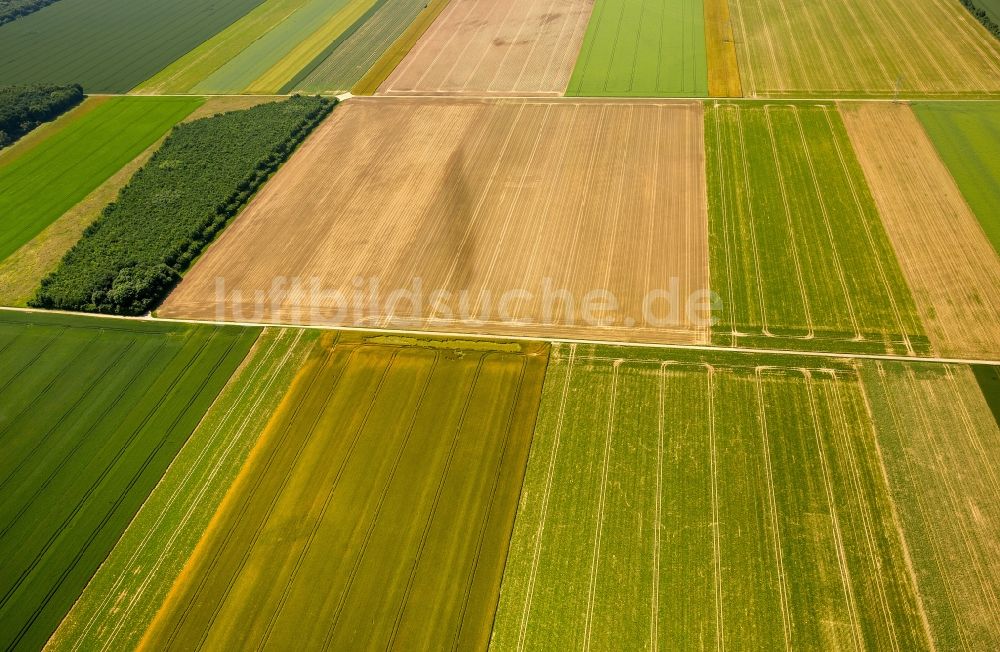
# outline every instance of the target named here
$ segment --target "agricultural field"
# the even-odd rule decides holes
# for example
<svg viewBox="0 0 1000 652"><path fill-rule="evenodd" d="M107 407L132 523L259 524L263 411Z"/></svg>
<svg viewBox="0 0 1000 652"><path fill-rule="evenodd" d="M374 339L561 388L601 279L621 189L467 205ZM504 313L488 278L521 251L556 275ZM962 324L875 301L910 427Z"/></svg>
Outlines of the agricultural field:
<svg viewBox="0 0 1000 652"><path fill-rule="evenodd" d="M192 269L156 313L166 317L424 329L435 331L635 339L672 342L707 342L709 317L703 310L708 288L708 251L701 105L697 103L536 100L516 103L499 100L353 98L337 110Z"/></svg>
<svg viewBox="0 0 1000 652"><path fill-rule="evenodd" d="M97 320L90 318L0 311L0 497L0 596L0 644L5 648L39 649L44 644L110 550L256 339L260 329Z"/></svg>
<svg viewBox="0 0 1000 652"><path fill-rule="evenodd" d="M730 9L728 0L703 0L705 7L705 31L706 55L708 70L708 94L713 97L741 97L743 93L738 59Z"/></svg>
<svg viewBox="0 0 1000 652"><path fill-rule="evenodd" d="M913 109L942 160L949 169L966 201L973 210L995 250L1000 254L1000 103L934 103L925 102L913 104Z"/></svg>
<svg viewBox="0 0 1000 652"><path fill-rule="evenodd" d="M573 96L644 97L703 97L708 95L705 12L702 0L667 0L663 2L637 2L633 0L597 0L566 95Z"/></svg>
<svg viewBox="0 0 1000 652"><path fill-rule="evenodd" d="M744 94L749 97L890 97L896 94L921 97L994 96L1000 94L1000 44L955 0L836 0L788 3L781 0L729 0L741 69Z"/></svg>
<svg viewBox="0 0 1000 652"><path fill-rule="evenodd" d="M427 0L377 0L366 14L329 46L312 64L301 71L283 90L288 91L318 92L349 91L358 83L383 55L409 28L418 16L429 11Z"/></svg>
<svg viewBox="0 0 1000 652"><path fill-rule="evenodd" d="M677 649L726 647L744 649L934 649L981 648L999 633L990 591L997 581L995 554L997 519L988 506L997 499L990 455L1000 436L967 367L911 367L891 362L888 392L868 377L881 365L822 358L759 356L560 344L553 346L491 644L494 649ZM935 378L921 388L908 388L906 375ZM911 431L917 442L903 446ZM938 521L940 532L925 529Z"/></svg>
<svg viewBox="0 0 1000 652"><path fill-rule="evenodd" d="M783 349L914 354L927 354L930 348L915 304L886 233L835 105L747 103L716 103L706 110L706 129L712 286L722 297L723 310L712 332L713 343Z"/></svg>
<svg viewBox="0 0 1000 652"><path fill-rule="evenodd" d="M1000 427L979 389L972 369L955 365L908 365L896 362L869 362L862 367L862 376L878 431L879 451L885 466L895 508L892 516L898 520L908 542L907 554L921 589L921 600L937 649L992 649L1000 638L1000 605L997 592L1000 581L997 547L1000 540L1000 519L995 508L1000 498L995 451L1000 444ZM977 372L991 372L996 379L998 367L978 368Z"/></svg>
<svg viewBox="0 0 1000 652"><path fill-rule="evenodd" d="M261 34L241 51L191 87L190 93L238 93L275 94L323 52L325 48L367 11L376 0L306 0L270 29ZM293 8L287 5L284 12Z"/></svg>
<svg viewBox="0 0 1000 652"><path fill-rule="evenodd" d="M34 307L130 315L143 315L159 303L193 261L320 121L328 115L335 102L324 98L296 96L281 102L273 102L225 113L178 126L160 148L68 252L54 272L43 279L35 297L28 304Z"/></svg>
<svg viewBox="0 0 1000 652"><path fill-rule="evenodd" d="M218 0L210 3L203 0L61 0L50 7L0 27L0 85L17 84L81 84L87 93L123 93L134 87L234 22L259 4L262 0Z"/></svg>
<svg viewBox="0 0 1000 652"><path fill-rule="evenodd" d="M864 103L842 105L841 112L889 237L894 247L932 345L940 355L979 359L997 359L1000 355L1000 259L912 110L905 105Z"/></svg>
<svg viewBox="0 0 1000 652"><path fill-rule="evenodd" d="M319 336L319 332L294 329L265 329L158 484L49 642L48 650L71 650L83 645L90 649L135 649L210 522L212 517Z"/></svg>
<svg viewBox="0 0 1000 652"><path fill-rule="evenodd" d="M549 3L530 0L451 0L440 15L378 90L381 95L508 95L529 96L562 95L566 89L593 6L592 0L553 0Z"/></svg>
<svg viewBox="0 0 1000 652"><path fill-rule="evenodd" d="M201 98L116 98L90 98L85 102L94 108L65 116L71 119L45 139L33 142L30 147L13 152L9 158L0 158L0 212L5 218L0 227L0 262L12 254L167 132L173 125L197 108L203 102Z"/></svg>
<svg viewBox="0 0 1000 652"><path fill-rule="evenodd" d="M304 648L393 647L482 649L488 640L546 365L547 346L324 333L257 445L141 643L141 649L237 648L276 645Z"/></svg>

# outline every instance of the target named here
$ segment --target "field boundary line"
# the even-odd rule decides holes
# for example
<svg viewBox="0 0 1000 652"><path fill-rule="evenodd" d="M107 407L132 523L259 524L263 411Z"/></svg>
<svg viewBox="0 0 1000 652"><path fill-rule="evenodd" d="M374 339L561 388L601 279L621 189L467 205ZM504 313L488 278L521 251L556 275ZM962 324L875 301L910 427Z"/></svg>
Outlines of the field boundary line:
<svg viewBox="0 0 1000 652"><path fill-rule="evenodd" d="M415 337L521 342L560 343L580 345L615 346L630 348L667 349L713 352L844 359L941 364L974 365L1000 367L1000 359L955 358L935 356L900 355L875 353L857 353L714 345L631 341L545 336L502 335L485 333L336 325L298 324L275 322L258 322L224 321L155 317L150 316L134 317L10 307L0 307L0 314L6 311L40 314L53 314L114 320L172 324L186 324L256 328L285 328L353 333L366 333L372 335L401 335Z"/></svg>

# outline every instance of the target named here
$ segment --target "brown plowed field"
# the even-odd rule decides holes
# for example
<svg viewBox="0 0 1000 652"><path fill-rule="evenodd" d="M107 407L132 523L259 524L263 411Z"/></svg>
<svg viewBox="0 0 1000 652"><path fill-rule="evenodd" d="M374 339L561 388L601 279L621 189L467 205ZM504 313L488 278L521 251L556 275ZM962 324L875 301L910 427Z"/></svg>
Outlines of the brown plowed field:
<svg viewBox="0 0 1000 652"><path fill-rule="evenodd" d="M449 5L380 88L379 94L561 95L567 86L593 6L593 0L452 0Z"/></svg>
<svg viewBox="0 0 1000 652"><path fill-rule="evenodd" d="M707 342L708 326L684 308L689 297L708 286L707 219L705 196L702 107L699 103L355 98L342 105L268 185L188 275L159 311L163 316L511 334L666 342ZM614 295L619 307L614 309L593 291L605 289ZM399 289L419 290L420 301L390 293ZM667 314L671 292L682 306L676 315ZM651 320L642 306L651 297Z"/></svg>
<svg viewBox="0 0 1000 652"><path fill-rule="evenodd" d="M842 105L843 117L888 233L915 298L928 335L940 355L996 358L1000 353L1000 260L912 111L906 105L885 104Z"/></svg>

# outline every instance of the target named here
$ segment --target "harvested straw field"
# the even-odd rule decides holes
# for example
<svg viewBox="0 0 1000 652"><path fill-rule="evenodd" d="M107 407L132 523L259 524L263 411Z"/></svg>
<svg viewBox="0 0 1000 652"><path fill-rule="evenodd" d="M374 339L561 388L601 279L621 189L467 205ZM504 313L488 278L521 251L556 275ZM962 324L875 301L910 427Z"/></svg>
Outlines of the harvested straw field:
<svg viewBox="0 0 1000 652"><path fill-rule="evenodd" d="M408 328L479 333L614 338L662 342L705 342L709 336L702 291L708 288L708 254L701 104L665 102L533 101L355 98L339 108L220 238L162 306L159 314L175 317Z"/></svg>
<svg viewBox="0 0 1000 652"><path fill-rule="evenodd" d="M452 0L443 12L379 89L380 94L447 95L561 95L566 88L591 14L592 0L554 0L547 2L532 0Z"/></svg>
<svg viewBox="0 0 1000 652"><path fill-rule="evenodd" d="M1000 259L912 110L908 106L889 104L842 105L844 120L903 271L911 287L925 328L934 347L940 355L977 358L997 358L1000 354Z"/></svg>

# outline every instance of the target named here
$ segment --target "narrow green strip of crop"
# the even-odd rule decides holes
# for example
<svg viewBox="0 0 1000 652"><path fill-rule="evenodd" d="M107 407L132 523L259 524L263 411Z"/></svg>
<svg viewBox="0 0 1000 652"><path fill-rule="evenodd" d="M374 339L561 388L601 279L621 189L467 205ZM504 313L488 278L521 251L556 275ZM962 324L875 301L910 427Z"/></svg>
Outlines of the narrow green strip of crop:
<svg viewBox="0 0 1000 652"><path fill-rule="evenodd" d="M952 173L964 197L976 215L996 251L1000 254L1000 102L965 103L953 102L924 102L914 104L913 108L946 165Z"/></svg>
<svg viewBox="0 0 1000 652"><path fill-rule="evenodd" d="M134 315L148 312L164 298L190 264L331 109L336 102L322 98L295 97L285 101L260 105L246 110L229 112L178 126L145 167L141 169L65 257L57 270L44 280L32 304L37 307Z"/></svg>
<svg viewBox="0 0 1000 652"><path fill-rule="evenodd" d="M49 643L54 650L72 649L81 643L89 648L134 649L175 581L261 433L291 384L292 380L320 332L292 329L265 329L241 368L237 370L119 541Z"/></svg>
<svg viewBox="0 0 1000 652"><path fill-rule="evenodd" d="M31 239L159 138L203 102L201 98L141 98L122 97L110 99L6 165L0 166L0 261Z"/></svg>
<svg viewBox="0 0 1000 652"><path fill-rule="evenodd" d="M258 336L260 329L172 324L0 311L0 556L0 649L40 649L65 615L242 360Z"/></svg>

